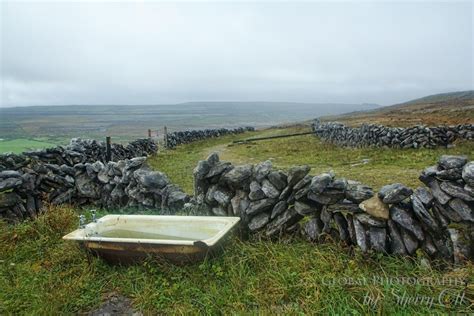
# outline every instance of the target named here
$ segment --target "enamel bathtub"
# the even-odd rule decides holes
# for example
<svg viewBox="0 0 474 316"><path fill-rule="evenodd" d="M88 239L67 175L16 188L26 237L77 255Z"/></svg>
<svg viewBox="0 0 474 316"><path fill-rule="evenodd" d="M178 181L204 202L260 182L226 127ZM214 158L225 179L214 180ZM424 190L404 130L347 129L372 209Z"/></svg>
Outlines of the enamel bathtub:
<svg viewBox="0 0 474 316"><path fill-rule="evenodd" d="M142 260L148 257L160 257L177 264L191 263L204 259L207 255L214 254L222 245L224 238L239 221L240 217L190 216L138 215L107 215L94 222L87 224L84 228L78 229L64 236L63 239L78 242L93 254L98 256L110 263L126 264Z"/></svg>

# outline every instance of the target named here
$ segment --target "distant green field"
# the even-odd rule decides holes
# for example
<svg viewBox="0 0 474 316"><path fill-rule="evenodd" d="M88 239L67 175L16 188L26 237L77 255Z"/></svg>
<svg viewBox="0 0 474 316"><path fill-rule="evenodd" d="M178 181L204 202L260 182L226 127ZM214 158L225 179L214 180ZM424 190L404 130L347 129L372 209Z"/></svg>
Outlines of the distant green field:
<svg viewBox="0 0 474 316"><path fill-rule="evenodd" d="M51 143L33 139L14 139L10 140L0 140L0 153L11 152L15 153L19 153L30 150L45 148L52 147L56 146L56 144Z"/></svg>

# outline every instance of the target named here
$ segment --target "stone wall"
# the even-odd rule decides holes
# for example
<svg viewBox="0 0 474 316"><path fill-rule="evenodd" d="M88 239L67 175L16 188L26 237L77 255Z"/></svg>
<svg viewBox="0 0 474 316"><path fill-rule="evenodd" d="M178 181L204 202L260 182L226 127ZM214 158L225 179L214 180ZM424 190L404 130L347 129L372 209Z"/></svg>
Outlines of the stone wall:
<svg viewBox="0 0 474 316"><path fill-rule="evenodd" d="M0 171L0 216L13 224L27 218L34 218L41 210L44 202L54 205L66 203L74 205L93 205L110 209L127 207L132 208L141 208L160 209L162 213L172 213L182 209L189 198L178 186L171 184L166 175L158 171L151 171L146 164L146 157L139 157L130 159L104 163L97 161L93 163L80 163L73 166L52 164L34 163L15 170Z"/></svg>
<svg viewBox="0 0 474 316"><path fill-rule="evenodd" d="M61 146L16 154L0 154L0 171L5 170L16 170L33 162L72 166L79 163L92 163L97 161L106 162L106 146L105 142L101 141L87 139L73 138L67 146ZM156 152L158 148L156 143L150 139L139 139L129 143L125 146L120 144L111 143L111 161L115 161L148 155Z"/></svg>
<svg viewBox="0 0 474 316"><path fill-rule="evenodd" d="M232 134L237 134L256 130L252 127L239 127L241 128L229 129L222 128L220 129L190 130L188 131L180 131L169 133L167 134L167 138L165 141L167 148L174 148L181 144L189 143L195 141L204 139L217 137Z"/></svg>
<svg viewBox="0 0 474 316"><path fill-rule="evenodd" d="M387 127L382 125L370 124L364 124L359 127L348 127L341 123L335 122L322 123L318 120L315 120L312 126L314 133L323 140L342 146L351 147L364 147L368 146L379 147L406 148L432 148L440 146L445 147L451 146L456 139L461 139L474 140L474 124L468 124L452 126L440 126L436 127L416 126L407 128Z"/></svg>
<svg viewBox="0 0 474 316"><path fill-rule="evenodd" d="M310 177L308 166L293 167L287 172L273 169L270 160L259 164L234 166L228 162L219 161L217 154L212 154L207 160L199 162L194 171L195 185L194 202L202 212L212 215L241 217L243 226L251 233L259 233L271 238L289 234L301 234L311 241L333 240L360 247L364 252L373 251L399 255L413 255L419 248L433 258L451 259L457 262L466 258L474 259L474 162L467 162L466 157L444 156L440 158L438 165L425 170L419 178L429 187L422 186L414 190L398 183L385 186L377 193L367 186L358 182L336 177L333 171Z"/></svg>
<svg viewBox="0 0 474 316"><path fill-rule="evenodd" d="M41 211L43 203L57 204L68 203L76 205L96 205L100 207L115 208L125 207L144 208L158 208L165 212L173 212L182 208L189 198L178 186L171 184L168 178L163 173L150 170L145 163L147 157L135 157L155 153L158 147L152 140L143 139L132 142L126 146L118 144L112 144L112 159L117 161L105 162L105 143L92 140L72 139L68 146L29 152L20 155L8 154L0 156L0 217L14 223L24 219L34 217Z"/></svg>

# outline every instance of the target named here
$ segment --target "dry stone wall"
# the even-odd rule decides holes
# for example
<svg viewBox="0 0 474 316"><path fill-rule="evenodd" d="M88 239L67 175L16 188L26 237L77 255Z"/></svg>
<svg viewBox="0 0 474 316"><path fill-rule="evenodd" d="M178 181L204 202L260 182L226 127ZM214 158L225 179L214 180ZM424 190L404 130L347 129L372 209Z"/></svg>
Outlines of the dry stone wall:
<svg viewBox="0 0 474 316"><path fill-rule="evenodd" d="M286 172L274 169L270 160L259 164L234 166L228 162L220 161L217 154L213 154L206 160L200 161L194 171L195 203L201 211L211 215L241 217L244 228L250 233L259 233L271 238L289 234L303 235L311 241L335 240L359 247L363 252L374 251L399 255L413 255L419 248L431 257L458 261L474 258L474 162L468 162L466 157L450 156L441 157L438 164L425 170L419 178L428 186L422 186L414 190L398 183L385 186L376 193L370 187L358 182L337 178L332 171L311 177L309 166L294 167Z"/></svg>
<svg viewBox="0 0 474 316"><path fill-rule="evenodd" d="M54 205L66 203L76 205L93 205L110 209L127 207L132 208L139 208L160 209L162 214L173 213L183 208L185 203L189 201L189 196L182 191L179 187L171 183L166 175L158 171L151 170L146 164L146 157L137 157L129 160L120 160L116 162L103 163L99 161L92 163L80 163L73 166L50 164L35 164L26 166L16 170L6 170L0 172L0 212L0 218L4 218L9 222L15 223L28 218L34 218L42 209L43 202L49 203Z"/></svg>
<svg viewBox="0 0 474 316"><path fill-rule="evenodd" d="M78 205L96 205L101 207L114 208L124 207L161 209L163 213L181 210L189 198L178 186L171 184L168 178L161 172L150 170L146 164L146 157L134 157L154 153L157 148L153 141L146 139L135 141L126 146L112 144L112 158L121 160L105 162L105 144L92 140L73 139L67 147L59 147L16 155L10 154L0 156L0 217L14 223L27 218L35 217L42 209L44 203L58 204L67 203Z"/></svg>
<svg viewBox="0 0 474 316"><path fill-rule="evenodd" d="M405 148L421 148L450 147L456 139L474 140L474 124L468 124L452 126L440 126L436 127L416 126L407 128L387 127L382 125L370 124L364 124L359 127L349 127L337 122L332 122L322 123L316 119L312 125L313 131L315 135L328 142L347 147L365 147L369 146L378 147Z"/></svg>
<svg viewBox="0 0 474 316"><path fill-rule="evenodd" d="M9 153L0 155L0 171L7 170L15 170L27 165L32 162L45 163L72 166L79 163L93 163L97 161L106 162L106 144L102 141L87 139L73 138L68 145L26 152L19 154L15 154ZM156 152L158 148L156 143L150 139L139 139L129 143L125 146L121 144L111 143L111 161L115 161L148 155Z"/></svg>
<svg viewBox="0 0 474 316"><path fill-rule="evenodd" d="M167 134L167 138L165 142L167 148L174 148L181 144L189 143L194 141L217 137L232 134L237 134L256 130L252 127L239 127L241 128L229 129L224 128L216 129L194 130L184 131L180 131L174 132Z"/></svg>

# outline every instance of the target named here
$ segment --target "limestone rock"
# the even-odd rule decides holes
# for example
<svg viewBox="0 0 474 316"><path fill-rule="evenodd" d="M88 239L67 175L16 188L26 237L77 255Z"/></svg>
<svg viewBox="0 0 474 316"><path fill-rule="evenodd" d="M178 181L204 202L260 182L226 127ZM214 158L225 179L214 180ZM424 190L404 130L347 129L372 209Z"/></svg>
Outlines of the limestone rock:
<svg viewBox="0 0 474 316"><path fill-rule="evenodd" d="M356 237L357 244L361 249L364 253L368 251L369 247L367 238L367 234L365 229L361 223L360 221L355 218L354 217L353 221Z"/></svg>
<svg viewBox="0 0 474 316"><path fill-rule="evenodd" d="M214 199L214 194L217 189L217 185L211 185L206 193L205 197L205 201L210 204L212 204L216 202L215 197Z"/></svg>
<svg viewBox="0 0 474 316"><path fill-rule="evenodd" d="M461 199L465 201L474 201L474 197L467 191L466 191L462 185L455 183L447 181L443 181L442 183L441 181L440 187L443 191L452 197L456 197Z"/></svg>
<svg viewBox="0 0 474 316"><path fill-rule="evenodd" d="M261 183L262 180L267 177L267 176L270 172L272 168L272 162L269 160L267 160L256 165L254 170L255 176L256 181L260 183Z"/></svg>
<svg viewBox="0 0 474 316"><path fill-rule="evenodd" d="M140 184L147 188L156 188L161 189L165 187L166 185L170 183L169 179L168 178L164 173L157 171L152 171L144 169L139 169L135 171L134 172L134 176Z"/></svg>
<svg viewBox="0 0 474 316"><path fill-rule="evenodd" d="M402 236L401 235L397 226L392 220L387 221L388 227L388 233L390 244L390 253L398 255L404 255L407 253L405 247Z"/></svg>
<svg viewBox="0 0 474 316"><path fill-rule="evenodd" d="M378 218L385 219L389 219L389 208L387 204L383 203L381 199L376 196L374 196L369 199L359 204L359 208L361 209L370 215L375 217Z"/></svg>
<svg viewBox="0 0 474 316"><path fill-rule="evenodd" d="M212 152L206 159L207 163L208 161L209 166L213 166L217 164L220 161L219 156L217 152Z"/></svg>
<svg viewBox="0 0 474 316"><path fill-rule="evenodd" d="M250 191L249 196L250 200L254 201L262 199L266 197L265 193L263 192L262 188L258 182L254 181L253 180L250 184Z"/></svg>
<svg viewBox="0 0 474 316"><path fill-rule="evenodd" d="M400 231L403 241L406 250L409 255L413 255L416 251L418 248L419 243L417 239L411 235L409 231L401 227Z"/></svg>
<svg viewBox="0 0 474 316"><path fill-rule="evenodd" d="M310 241L314 241L318 240L320 236L323 232L322 230L324 225L320 219L316 217L312 217L309 221L305 223L303 227L303 231Z"/></svg>
<svg viewBox="0 0 474 316"><path fill-rule="evenodd" d="M21 177L21 173L15 170L5 170L0 172L0 179L13 178L19 178Z"/></svg>
<svg viewBox="0 0 474 316"><path fill-rule="evenodd" d="M331 175L327 173L323 173L323 174L316 176L312 178L310 186L310 190L315 193L322 193L329 185L332 181L332 179Z"/></svg>
<svg viewBox="0 0 474 316"><path fill-rule="evenodd" d="M0 208L8 208L13 206L19 203L21 203L21 199L19 195L13 192L5 192L7 193L0 194Z"/></svg>
<svg viewBox="0 0 474 316"><path fill-rule="evenodd" d="M214 215L219 216L227 216L227 212L226 211L223 207L219 205L220 206L213 207L212 210L211 210Z"/></svg>
<svg viewBox="0 0 474 316"><path fill-rule="evenodd" d="M213 165L211 164L212 166L209 171L205 177L206 178L211 178L220 175L225 172L231 169L232 167L230 163L228 162L217 162Z"/></svg>
<svg viewBox="0 0 474 316"><path fill-rule="evenodd" d="M199 161L196 167L194 168L193 173L195 179L204 179L205 175L210 171L211 165L207 160L201 160L203 161Z"/></svg>
<svg viewBox="0 0 474 316"><path fill-rule="evenodd" d="M465 156L464 156L443 155L439 158L439 159L438 163L441 168L446 169L461 168L465 165L467 161L467 157Z"/></svg>
<svg viewBox="0 0 474 316"><path fill-rule="evenodd" d="M474 187L474 162L471 161L465 165L462 171L462 177L463 179L469 186Z"/></svg>
<svg viewBox="0 0 474 316"><path fill-rule="evenodd" d="M310 206L307 204L302 202L296 201L294 205L294 208L297 213L301 215L308 215L314 213L315 209Z"/></svg>
<svg viewBox="0 0 474 316"><path fill-rule="evenodd" d="M346 196L346 198L356 203L361 203L361 202L370 198L375 195L371 187L365 185L359 184L349 184L345 192Z"/></svg>
<svg viewBox="0 0 474 316"><path fill-rule="evenodd" d="M8 190L17 188L21 186L23 182L22 179L23 178L15 177L11 177L13 178L8 178L0 179L0 192Z"/></svg>
<svg viewBox="0 0 474 316"><path fill-rule="evenodd" d="M322 193L314 193L313 191L309 191L307 197L311 200L323 205L328 205L337 203L343 200L344 200L345 195L343 191L335 190L330 190L328 189Z"/></svg>
<svg viewBox="0 0 474 316"><path fill-rule="evenodd" d="M292 187L306 176L309 172L310 171L310 167L306 165L302 166L299 166L290 168L288 172L288 187Z"/></svg>
<svg viewBox="0 0 474 316"><path fill-rule="evenodd" d="M310 175L306 175L304 178L299 181L294 185L293 190L299 190L305 187L311 183L312 177Z"/></svg>
<svg viewBox="0 0 474 316"><path fill-rule="evenodd" d="M246 211L247 216L248 215L254 215L268 210L271 209L276 202L276 200L274 199L266 198L268 199L264 199L250 202L249 206Z"/></svg>
<svg viewBox="0 0 474 316"><path fill-rule="evenodd" d="M340 213L336 212L333 216L335 222L339 233L339 239L343 241L347 241L350 240L350 237L348 229L348 225L346 220L344 216Z"/></svg>
<svg viewBox="0 0 474 316"><path fill-rule="evenodd" d="M263 228L269 222L270 216L268 213L260 213L252 218L249 223L249 228L251 232L257 231Z"/></svg>
<svg viewBox="0 0 474 316"><path fill-rule="evenodd" d="M389 204L393 204L398 203L404 200L410 196L413 192L411 189L399 183L394 183L396 184L387 185L381 188L378 194L378 196L382 199L384 203Z"/></svg>
<svg viewBox="0 0 474 316"><path fill-rule="evenodd" d="M369 226L380 227L385 227L386 225L386 221L384 220L378 219L367 214L363 213L357 213L359 214L355 214L355 218L360 222L365 225Z"/></svg>
<svg viewBox="0 0 474 316"><path fill-rule="evenodd" d="M467 221L474 222L474 208L460 199L458 198L454 198L456 199L452 199L449 203L449 206L459 215L461 219Z"/></svg>
<svg viewBox="0 0 474 316"><path fill-rule="evenodd" d="M274 219L274 218L282 213L287 210L288 206L286 202L284 201L279 201L273 208L271 214L270 219Z"/></svg>
<svg viewBox="0 0 474 316"><path fill-rule="evenodd" d="M268 179L273 185L276 189L280 191L284 189L286 187L287 183L287 176L281 171L273 171L268 174Z"/></svg>
<svg viewBox="0 0 474 316"><path fill-rule="evenodd" d="M390 218L399 225L404 228L408 230L414 234L418 240L424 240L424 234L419 224L407 211L400 207L396 206L392 206L390 209Z"/></svg>
<svg viewBox="0 0 474 316"><path fill-rule="evenodd" d="M428 207L428 208L432 206L434 198L430 191L427 188L423 187L418 187L415 191L413 195L417 197L424 205L424 206Z"/></svg>
<svg viewBox="0 0 474 316"><path fill-rule="evenodd" d="M439 217L442 221L443 216L444 217L450 220L447 222L451 221L456 222L460 222L462 219L458 212L457 212L450 207L449 204L443 205L439 204L441 203L436 202L433 206L433 211L439 213ZM447 226L447 225L448 224L444 225Z"/></svg>
<svg viewBox="0 0 474 316"><path fill-rule="evenodd" d="M248 207L250 203L249 199L244 191L237 191L235 195L231 200L232 209L235 216L239 216L245 212L245 211Z"/></svg>
<svg viewBox="0 0 474 316"><path fill-rule="evenodd" d="M214 199L216 202L224 207L225 207L229 204L232 197L231 193L227 191L220 188L216 188L213 195L214 195Z"/></svg>
<svg viewBox="0 0 474 316"><path fill-rule="evenodd" d="M268 236L274 236L288 227L289 227L299 221L302 217L301 215L296 212L293 208L290 208L286 210L286 211L279 215L275 218L267 225L266 234Z"/></svg>
<svg viewBox="0 0 474 316"><path fill-rule="evenodd" d="M437 222L434 218L432 214L426 209L424 205L419 198L415 195L413 195L411 199L413 211L421 222L422 222L428 227L434 231L436 231L440 228Z"/></svg>
<svg viewBox="0 0 474 316"><path fill-rule="evenodd" d="M81 174L76 177L76 189L80 196L96 199L100 198L100 189L96 183L86 174Z"/></svg>
<svg viewBox="0 0 474 316"><path fill-rule="evenodd" d="M237 166L228 172L222 177L223 181L227 183L232 187L237 188L242 188L246 183L248 186L248 181L252 175L253 171L253 166L248 164L247 165L243 165Z"/></svg>
<svg viewBox="0 0 474 316"><path fill-rule="evenodd" d="M441 189L439 183L436 181L432 181L429 186L430 186L431 192L433 196L440 204L444 205L452 198L442 190Z"/></svg>
<svg viewBox="0 0 474 316"><path fill-rule="evenodd" d="M280 193L273 185L269 180L265 179L262 181L262 185L261 188L264 193L267 197L275 199L279 197Z"/></svg>
<svg viewBox="0 0 474 316"><path fill-rule="evenodd" d="M375 227L371 226L369 229L369 234L370 244L372 249L378 252L383 252L388 253L386 243L387 235L386 230L385 228Z"/></svg>

